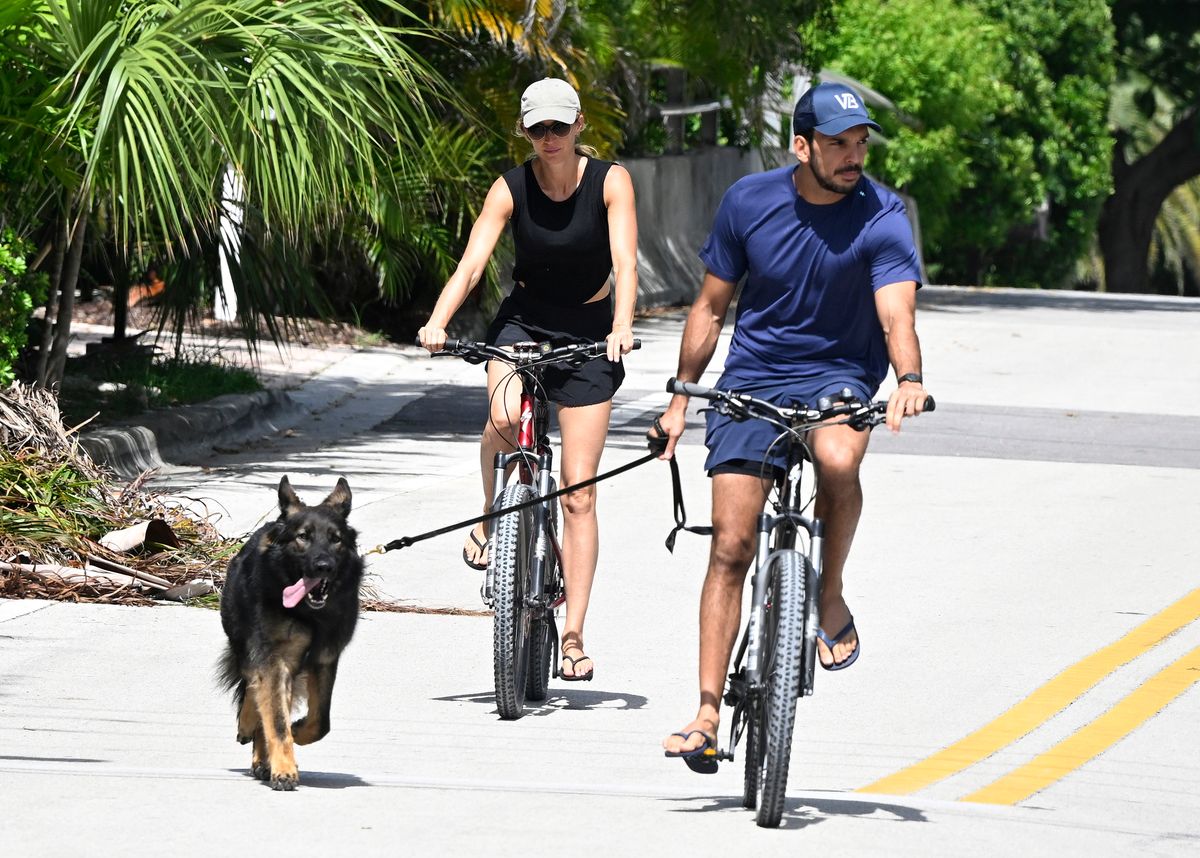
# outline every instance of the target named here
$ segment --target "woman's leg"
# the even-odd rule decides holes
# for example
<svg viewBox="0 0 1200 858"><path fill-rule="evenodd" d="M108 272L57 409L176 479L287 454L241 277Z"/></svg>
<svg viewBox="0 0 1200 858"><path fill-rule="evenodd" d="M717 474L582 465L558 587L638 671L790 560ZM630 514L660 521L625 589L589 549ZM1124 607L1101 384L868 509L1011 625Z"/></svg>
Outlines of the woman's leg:
<svg viewBox="0 0 1200 858"><path fill-rule="evenodd" d="M480 449L480 458L483 493L483 513L491 511L493 498L495 457L498 452L510 452L515 449L516 428L519 423L520 399L522 388L519 376L512 375L510 365L497 361L489 361L487 365L489 412L482 435ZM488 558L486 543L488 531L488 522L476 524L464 543L464 556L477 565L486 565Z"/></svg>
<svg viewBox="0 0 1200 858"><path fill-rule="evenodd" d="M590 659L583 655L583 628L598 557L598 531L595 501L596 489L595 485L561 496L563 516L562 545L564 581L566 590L566 615L562 631L562 654L577 659L573 669L570 662L564 662L564 675L588 675L593 669ZM609 426L611 400L593 405L558 408L558 421L562 440L560 468L561 485L567 486L589 479L597 474Z"/></svg>

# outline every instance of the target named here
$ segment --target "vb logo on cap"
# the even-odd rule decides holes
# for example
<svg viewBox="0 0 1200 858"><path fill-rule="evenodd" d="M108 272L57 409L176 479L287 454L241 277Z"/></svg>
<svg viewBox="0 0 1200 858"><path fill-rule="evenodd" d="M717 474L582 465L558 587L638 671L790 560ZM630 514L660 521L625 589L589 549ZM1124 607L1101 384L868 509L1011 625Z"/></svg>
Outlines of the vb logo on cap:
<svg viewBox="0 0 1200 858"><path fill-rule="evenodd" d="M836 135L858 125L864 125L876 130L881 130L879 125L871 119L861 98L854 90L844 84L832 83L822 83L807 90L798 100L793 116L793 132L798 135L804 132L814 130L827 135Z"/></svg>

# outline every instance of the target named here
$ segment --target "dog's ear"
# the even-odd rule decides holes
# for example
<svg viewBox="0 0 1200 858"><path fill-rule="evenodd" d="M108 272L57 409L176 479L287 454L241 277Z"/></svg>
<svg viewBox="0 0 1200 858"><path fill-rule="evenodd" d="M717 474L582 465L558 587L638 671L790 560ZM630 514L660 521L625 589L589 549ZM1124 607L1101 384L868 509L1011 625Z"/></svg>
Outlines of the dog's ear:
<svg viewBox="0 0 1200 858"><path fill-rule="evenodd" d="M349 516L351 508L351 492L348 483L344 477L340 477L335 488L330 494L321 504L335 509L344 519Z"/></svg>
<svg viewBox="0 0 1200 858"><path fill-rule="evenodd" d="M286 516L304 506L291 486L286 475L281 480L278 489L279 507L282 515Z"/></svg>
<svg viewBox="0 0 1200 858"><path fill-rule="evenodd" d="M270 549L276 542L284 527L281 522L277 521L268 524L262 532L262 536L258 547L260 553L264 553Z"/></svg>

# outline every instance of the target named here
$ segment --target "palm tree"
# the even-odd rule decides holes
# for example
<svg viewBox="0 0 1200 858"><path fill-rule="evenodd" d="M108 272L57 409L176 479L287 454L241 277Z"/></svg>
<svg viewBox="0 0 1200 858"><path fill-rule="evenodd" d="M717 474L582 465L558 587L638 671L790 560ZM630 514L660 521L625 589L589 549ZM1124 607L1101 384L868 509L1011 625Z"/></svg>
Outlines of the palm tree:
<svg viewBox="0 0 1200 858"><path fill-rule="evenodd" d="M419 54L416 43L429 40L428 28L394 0L372 0L372 8L387 8L395 23L384 27L353 0L24 0L19 17L2 33L3 51L42 71L45 86L28 108L32 116L53 118L51 140L35 140L28 117L8 117L4 142L39 146L60 163L30 176L21 192L39 195L63 263L57 275L58 322L41 381L51 385L61 379L79 264L89 229L101 235L129 266L156 258L180 265L180 282L198 288L212 280L202 275L221 240L222 188L227 170L240 181L245 241L236 285L249 329L256 317L322 303L317 291L286 275L301 270L308 248L395 189L391 164L401 176L421 173L414 154L422 151L434 104L455 95ZM196 295L180 286L184 305Z"/></svg>

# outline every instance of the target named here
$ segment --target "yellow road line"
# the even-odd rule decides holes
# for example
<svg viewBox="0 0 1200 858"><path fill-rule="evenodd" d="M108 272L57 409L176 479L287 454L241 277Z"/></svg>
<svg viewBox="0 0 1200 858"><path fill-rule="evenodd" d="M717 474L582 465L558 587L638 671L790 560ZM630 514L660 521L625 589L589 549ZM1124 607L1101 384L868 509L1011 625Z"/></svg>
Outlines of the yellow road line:
<svg viewBox="0 0 1200 858"><path fill-rule="evenodd" d="M1164 669L1123 699L1110 710L1071 736L1016 770L975 792L964 797L961 801L1009 805L1022 801L1059 780L1114 745L1200 680L1200 648L1196 648Z"/></svg>
<svg viewBox="0 0 1200 858"><path fill-rule="evenodd" d="M901 795L913 793L967 768L1027 734L1061 711L1112 672L1139 656L1200 616L1200 589L1197 589L1136 627L1117 641L1099 650L1056 676L992 722L933 755L864 787L857 791Z"/></svg>

